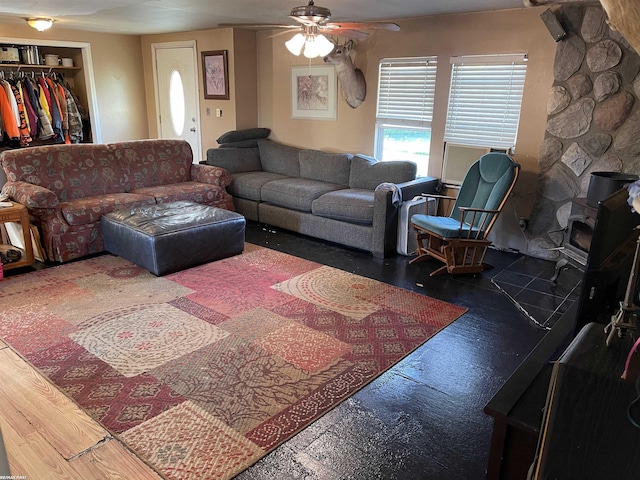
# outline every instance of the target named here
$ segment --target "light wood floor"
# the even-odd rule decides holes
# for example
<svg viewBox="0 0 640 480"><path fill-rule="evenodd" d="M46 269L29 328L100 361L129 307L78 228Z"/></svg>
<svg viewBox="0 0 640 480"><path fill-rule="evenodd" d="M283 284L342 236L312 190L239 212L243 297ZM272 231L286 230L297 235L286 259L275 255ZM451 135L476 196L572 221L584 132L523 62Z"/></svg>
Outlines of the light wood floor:
<svg viewBox="0 0 640 480"><path fill-rule="evenodd" d="M0 426L12 476L24 476L27 480L50 479L63 479L112 480L116 479L157 480L162 478L127 449L119 440L113 437L95 421L82 411L69 399L4 343L0 339Z"/></svg>

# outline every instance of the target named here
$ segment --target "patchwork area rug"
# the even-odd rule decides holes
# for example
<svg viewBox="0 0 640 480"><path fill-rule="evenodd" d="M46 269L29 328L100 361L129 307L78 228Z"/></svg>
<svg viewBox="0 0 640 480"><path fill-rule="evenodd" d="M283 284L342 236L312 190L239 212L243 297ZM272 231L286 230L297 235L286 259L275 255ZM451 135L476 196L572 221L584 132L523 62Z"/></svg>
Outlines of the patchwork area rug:
<svg viewBox="0 0 640 480"><path fill-rule="evenodd" d="M123 259L107 255L6 279L0 282L0 336L92 416L162 474L171 479L231 478L344 400L465 312L463 308L359 276L247 243L244 254L159 278Z"/></svg>

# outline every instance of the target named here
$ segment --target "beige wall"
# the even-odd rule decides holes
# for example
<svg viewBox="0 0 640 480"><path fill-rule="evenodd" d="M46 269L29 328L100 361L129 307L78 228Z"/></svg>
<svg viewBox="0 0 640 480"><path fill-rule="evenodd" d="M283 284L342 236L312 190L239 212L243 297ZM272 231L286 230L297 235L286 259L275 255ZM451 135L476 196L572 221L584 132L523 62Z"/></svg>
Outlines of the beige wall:
<svg viewBox="0 0 640 480"><path fill-rule="evenodd" d="M239 129L256 127L258 119L257 116L258 107L257 100L257 55L256 34L252 31L241 29L235 29L233 32L234 46L234 73L235 95L231 98L235 104L236 128Z"/></svg>
<svg viewBox="0 0 640 480"><path fill-rule="evenodd" d="M140 67L142 60L139 36L106 34L68 30L56 25L50 30L45 32L38 32L25 24L24 26L17 24L3 24L0 35L24 43L23 39L44 41L48 40L82 42L89 43L91 48L97 103L98 119L101 129L102 143L147 138L149 134L147 121L144 88L143 73Z"/></svg>
<svg viewBox="0 0 640 480"><path fill-rule="evenodd" d="M195 41L198 53L199 107L200 111L202 148L201 159L206 158L206 150L217 146L216 140L221 134L231 130L257 126L255 33L248 30L234 32L234 29L221 29L158 35L147 35L142 37L142 52L146 98L147 119L151 138L157 138L157 116L154 92L152 52L152 44L168 42ZM216 100L204 99L203 91L201 51L228 50L228 55L230 100ZM222 109L222 117L215 117L216 109Z"/></svg>
<svg viewBox="0 0 640 480"><path fill-rule="evenodd" d="M270 33L258 33L259 125L273 129L272 138L287 144L325 150L359 152L372 155L374 146L377 81L379 59L387 57L422 56L438 55L438 68L432 134L430 174L440 178L450 73L449 57L460 55L526 53L529 59L515 158L522 166L522 173L513 196L517 216L528 217L535 198L538 150L544 135L546 120L546 100L553 81L553 63L556 45L540 19L541 8L525 8L495 12L438 16L398 20L401 30L397 32L380 31L356 46L355 64L365 73L367 84L367 97L364 103L354 110L338 95L337 121L292 120L290 113L290 66L308 65L307 58L291 56L283 44L291 35L282 35L269 39ZM506 229L513 238L502 241L503 246L517 247L518 240L523 240L515 219ZM515 218L512 205L508 205L511 216ZM312 64L322 64L322 60L314 59Z"/></svg>

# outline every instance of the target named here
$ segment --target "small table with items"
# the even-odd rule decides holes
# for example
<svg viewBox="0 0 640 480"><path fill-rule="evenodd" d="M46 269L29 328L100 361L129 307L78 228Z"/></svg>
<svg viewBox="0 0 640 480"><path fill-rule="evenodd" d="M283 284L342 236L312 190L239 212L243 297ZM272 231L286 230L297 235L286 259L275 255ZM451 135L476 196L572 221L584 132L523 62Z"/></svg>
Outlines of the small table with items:
<svg viewBox="0 0 640 480"><path fill-rule="evenodd" d="M9 222L14 222L20 225L22 232L24 249L19 246L14 246L21 250L22 255L20 260L2 265L4 270L33 265L35 261L31 237L31 228L27 208L20 204L8 201L3 203L8 203L12 205L8 206L0 206L0 224L5 224Z"/></svg>

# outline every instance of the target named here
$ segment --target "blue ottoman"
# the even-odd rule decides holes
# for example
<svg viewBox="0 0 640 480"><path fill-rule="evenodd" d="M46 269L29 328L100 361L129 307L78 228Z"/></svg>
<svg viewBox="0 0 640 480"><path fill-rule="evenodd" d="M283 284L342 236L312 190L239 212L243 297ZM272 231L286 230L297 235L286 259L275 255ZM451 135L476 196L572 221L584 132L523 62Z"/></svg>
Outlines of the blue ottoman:
<svg viewBox="0 0 640 480"><path fill-rule="evenodd" d="M245 228L246 222L243 216L234 212L189 201L180 201L170 203L120 210L103 215L101 220L102 234L106 251L126 259L148 270L157 276L163 275L201 264L239 254L244 250Z"/></svg>

